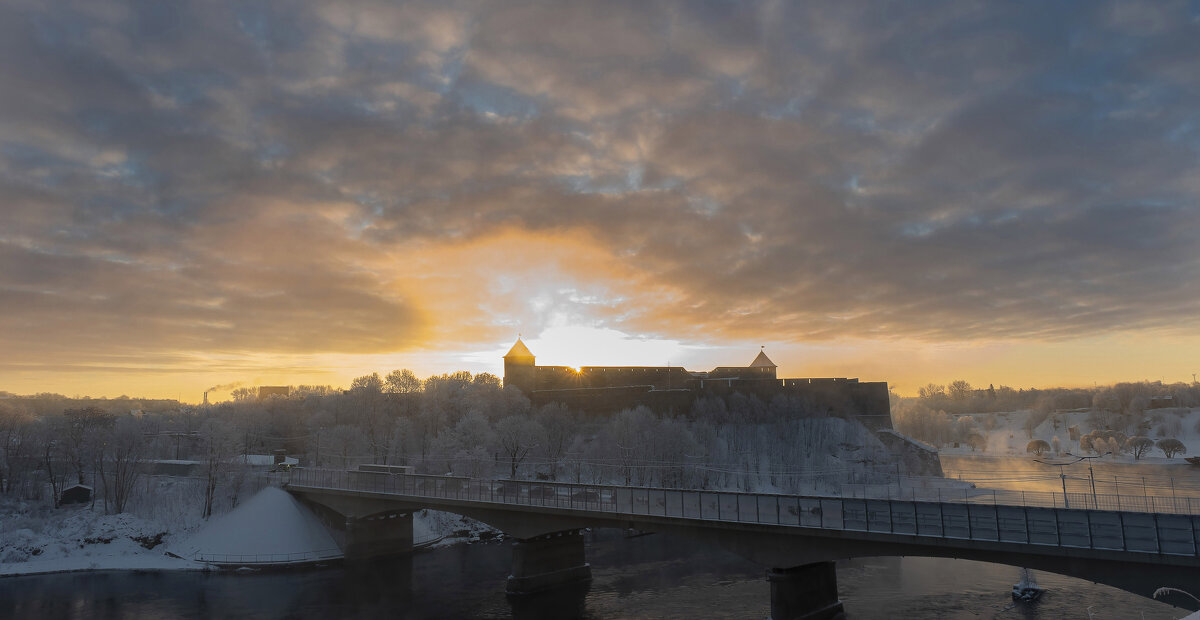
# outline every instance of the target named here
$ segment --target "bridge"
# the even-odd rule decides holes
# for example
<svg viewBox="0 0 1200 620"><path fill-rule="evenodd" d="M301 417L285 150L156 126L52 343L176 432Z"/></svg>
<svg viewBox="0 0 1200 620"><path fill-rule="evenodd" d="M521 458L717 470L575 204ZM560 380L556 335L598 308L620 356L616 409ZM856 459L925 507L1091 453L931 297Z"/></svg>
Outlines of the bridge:
<svg viewBox="0 0 1200 620"><path fill-rule="evenodd" d="M1196 591L1200 573L1200 502L1174 500L1170 505L1147 504L1143 498L1120 498L1091 495L1076 497L972 490L956 491L908 489L861 497L764 494L532 481L500 480L358 471L294 469L284 487L326 516L328 522L342 529L347 561L411 549L413 511L426 508L459 514L487 523L513 538L513 568L507 584L510 594L530 593L591 579L581 531L586 528L613 527L674 534L718 545L766 567L774 620L833 618L842 614L833 561L844 558L911 555L971 559L1049 571L1113 586L1148 597L1160 586ZM1184 608L1196 604L1181 598L1169 601Z"/></svg>

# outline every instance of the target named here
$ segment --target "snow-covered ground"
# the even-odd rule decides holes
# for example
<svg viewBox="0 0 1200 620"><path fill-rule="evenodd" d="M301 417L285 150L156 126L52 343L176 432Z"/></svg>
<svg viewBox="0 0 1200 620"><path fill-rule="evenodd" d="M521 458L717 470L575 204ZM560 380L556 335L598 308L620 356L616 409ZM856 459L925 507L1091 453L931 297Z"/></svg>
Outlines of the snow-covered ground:
<svg viewBox="0 0 1200 620"><path fill-rule="evenodd" d="M171 537L170 529L162 523L137 517L128 513L109 515L85 506L55 509L34 507L25 502L6 506L5 515L0 523L0 576L102 569L152 570L199 570L205 568L203 564L170 557L165 554L165 548Z"/></svg>
<svg viewBox="0 0 1200 620"><path fill-rule="evenodd" d="M102 507L79 506L55 509L26 502L7 502L0 507L0 576L91 570L204 570L212 567L199 559L219 562L310 561L340 557L335 540L315 516L289 494L279 488L267 486L230 511L206 521L199 519L194 501L183 501L191 486L186 480L157 480L156 488L162 491L158 502L147 502L138 507L143 516L126 513L105 516ZM436 547L501 537L499 532L477 521L447 513L425 510L414 515L414 543Z"/></svg>
<svg viewBox="0 0 1200 620"><path fill-rule="evenodd" d="M1079 441L1071 439L1070 427L1077 426L1080 436L1092 431L1093 413L1088 411L1055 412L1034 429L1031 438L1025 427L1033 412L1023 411L963 415L975 419L975 429L986 438L986 449L974 450L966 444L942 446L938 452L946 454L1013 456L1026 456L1026 445L1033 439L1040 439L1052 444L1055 437L1059 440L1062 451L1083 455L1089 453L1080 450ZM1148 410L1145 417L1149 423L1143 432L1155 441L1169 435L1179 440L1188 448L1184 456L1200 455L1200 408ZM1156 447L1140 459L1146 463L1181 463L1181 458L1168 459ZM1130 454L1104 457L1113 460L1134 462Z"/></svg>

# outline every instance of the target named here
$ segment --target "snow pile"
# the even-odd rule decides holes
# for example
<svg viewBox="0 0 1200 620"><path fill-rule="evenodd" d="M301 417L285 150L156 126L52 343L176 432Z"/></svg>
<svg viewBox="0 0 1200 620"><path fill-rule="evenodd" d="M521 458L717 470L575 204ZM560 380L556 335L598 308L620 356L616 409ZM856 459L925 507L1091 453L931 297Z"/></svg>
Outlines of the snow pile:
<svg viewBox="0 0 1200 620"><path fill-rule="evenodd" d="M267 487L228 513L211 521L184 543L174 548L174 552L186 558L219 563L278 563L310 561L340 557L341 553L336 542L318 518L290 494L276 487Z"/></svg>
<svg viewBox="0 0 1200 620"><path fill-rule="evenodd" d="M142 519L130 514L105 515L88 507L42 511L38 512L22 506L0 525L0 575L30 574L95 569L197 569L198 564L165 556L163 545L167 537L167 530L160 523ZM64 510L71 511L63 518Z"/></svg>

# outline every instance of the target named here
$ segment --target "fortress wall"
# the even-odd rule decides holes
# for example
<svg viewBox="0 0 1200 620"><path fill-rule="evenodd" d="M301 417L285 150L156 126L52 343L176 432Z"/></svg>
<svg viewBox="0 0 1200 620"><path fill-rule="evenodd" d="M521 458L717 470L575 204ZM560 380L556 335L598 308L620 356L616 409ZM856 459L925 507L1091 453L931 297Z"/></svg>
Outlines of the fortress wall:
<svg viewBox="0 0 1200 620"><path fill-rule="evenodd" d="M731 381L706 379L694 381L690 386L700 395L726 399L734 393L751 394L768 403L779 394L802 399L814 414L830 415L857 419L870 430L891 429L890 401L886 382L860 382L856 379L823 379L737 380Z"/></svg>
<svg viewBox="0 0 1200 620"><path fill-rule="evenodd" d="M601 388L614 387L632 385L651 385L658 389L676 389L684 387L692 377L683 367L581 367L580 371L585 387Z"/></svg>
<svg viewBox="0 0 1200 620"><path fill-rule="evenodd" d="M651 385L604 388L591 388L535 391L530 400L535 407L554 402L563 404L569 409L591 415L610 415L625 409L630 409L644 405L660 415L680 415L688 413L697 394L691 390L684 389L662 390L654 390Z"/></svg>

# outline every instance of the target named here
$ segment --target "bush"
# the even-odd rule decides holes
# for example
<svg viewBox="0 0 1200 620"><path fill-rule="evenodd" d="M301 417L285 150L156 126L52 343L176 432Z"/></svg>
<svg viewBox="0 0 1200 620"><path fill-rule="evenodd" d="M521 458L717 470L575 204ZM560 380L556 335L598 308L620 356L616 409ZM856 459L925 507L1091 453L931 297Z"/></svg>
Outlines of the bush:
<svg viewBox="0 0 1200 620"><path fill-rule="evenodd" d="M1043 440L1037 439L1029 442L1026 447L1026 452L1035 454L1037 456L1041 456L1046 452L1050 451L1051 447L1050 444Z"/></svg>
<svg viewBox="0 0 1200 620"><path fill-rule="evenodd" d="M1139 459L1155 446L1155 442L1148 437L1136 436L1127 439L1124 445L1125 449L1133 455L1135 459Z"/></svg>
<svg viewBox="0 0 1200 620"><path fill-rule="evenodd" d="M1171 438L1159 440L1157 446L1164 453L1167 458L1172 458L1177 454L1181 454L1186 453L1186 447L1182 442L1177 439Z"/></svg>

